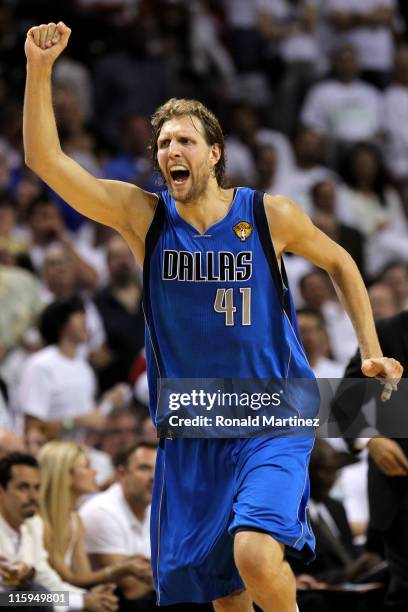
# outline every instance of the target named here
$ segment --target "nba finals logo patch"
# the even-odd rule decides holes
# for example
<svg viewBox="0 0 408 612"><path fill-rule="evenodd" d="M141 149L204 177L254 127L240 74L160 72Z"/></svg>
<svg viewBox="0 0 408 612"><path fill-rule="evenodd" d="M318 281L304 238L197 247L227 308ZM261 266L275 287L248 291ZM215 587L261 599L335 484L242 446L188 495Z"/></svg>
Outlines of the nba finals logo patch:
<svg viewBox="0 0 408 612"><path fill-rule="evenodd" d="M246 241L249 236L251 235L253 228L252 224L249 223L245 221L240 221L240 222L236 224L233 228L234 231L238 238L242 241Z"/></svg>

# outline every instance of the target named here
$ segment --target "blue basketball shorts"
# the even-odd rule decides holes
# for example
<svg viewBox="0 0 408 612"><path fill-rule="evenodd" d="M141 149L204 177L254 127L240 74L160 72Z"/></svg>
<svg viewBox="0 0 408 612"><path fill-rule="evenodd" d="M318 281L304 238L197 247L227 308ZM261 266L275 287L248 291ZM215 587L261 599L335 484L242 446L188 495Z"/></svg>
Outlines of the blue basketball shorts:
<svg viewBox="0 0 408 612"><path fill-rule="evenodd" d="M244 587L233 558L233 536L238 527L265 532L286 546L286 553L294 555L309 563L314 557L314 537L307 519L307 505L309 497L308 465L314 437L300 438L257 437L246 439L166 439L158 452L152 503L151 526L152 566L158 606L184 602L204 603L224 597Z"/></svg>

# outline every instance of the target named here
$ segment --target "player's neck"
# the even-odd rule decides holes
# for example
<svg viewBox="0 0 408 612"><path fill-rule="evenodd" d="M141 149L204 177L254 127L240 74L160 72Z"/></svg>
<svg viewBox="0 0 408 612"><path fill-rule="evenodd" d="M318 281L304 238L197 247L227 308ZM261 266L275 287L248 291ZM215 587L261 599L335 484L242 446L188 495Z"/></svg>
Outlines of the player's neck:
<svg viewBox="0 0 408 612"><path fill-rule="evenodd" d="M201 233L203 233L210 227L225 217L231 207L233 199L233 189L224 189L219 187L217 183L210 181L205 192L197 198L188 202L180 202L176 200L176 207L178 212L181 217Z"/></svg>

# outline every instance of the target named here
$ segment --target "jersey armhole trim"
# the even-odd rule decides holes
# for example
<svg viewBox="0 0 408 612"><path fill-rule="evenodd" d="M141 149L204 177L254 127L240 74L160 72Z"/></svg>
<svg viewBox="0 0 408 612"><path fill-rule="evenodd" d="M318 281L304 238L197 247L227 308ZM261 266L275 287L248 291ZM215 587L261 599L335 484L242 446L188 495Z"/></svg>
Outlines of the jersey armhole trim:
<svg viewBox="0 0 408 612"><path fill-rule="evenodd" d="M278 293L280 303L290 322L292 322L292 315L287 276L283 260L281 258L281 269L279 266L269 229L268 220L266 214L264 200L264 193L260 191L254 191L253 200L253 210L254 218L263 250L268 263L274 284Z"/></svg>
<svg viewBox="0 0 408 612"><path fill-rule="evenodd" d="M146 235L145 244L145 255L143 265L143 286L142 301L146 316L150 317L149 298L150 263L152 254L159 240L165 221L165 205L161 194L160 193L156 206L151 224Z"/></svg>

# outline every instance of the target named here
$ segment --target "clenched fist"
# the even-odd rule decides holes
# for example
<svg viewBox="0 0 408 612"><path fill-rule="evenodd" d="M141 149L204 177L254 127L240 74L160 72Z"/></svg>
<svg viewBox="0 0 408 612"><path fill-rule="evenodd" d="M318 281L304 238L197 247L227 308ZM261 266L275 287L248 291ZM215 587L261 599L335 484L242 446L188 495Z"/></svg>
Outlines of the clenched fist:
<svg viewBox="0 0 408 612"><path fill-rule="evenodd" d="M33 27L28 31L25 44L25 52L28 62L51 66L66 47L72 30L66 26L62 21L57 24L53 23L44 24Z"/></svg>
<svg viewBox="0 0 408 612"><path fill-rule="evenodd" d="M366 376L376 378L385 386L381 396L382 401L386 401L391 397L391 393L397 390L397 386L401 378L403 371L402 365L396 360L392 358L380 357L382 358L365 359L362 364L362 371Z"/></svg>

